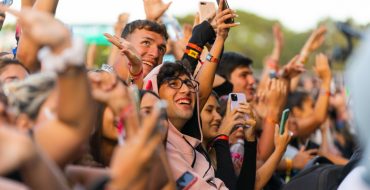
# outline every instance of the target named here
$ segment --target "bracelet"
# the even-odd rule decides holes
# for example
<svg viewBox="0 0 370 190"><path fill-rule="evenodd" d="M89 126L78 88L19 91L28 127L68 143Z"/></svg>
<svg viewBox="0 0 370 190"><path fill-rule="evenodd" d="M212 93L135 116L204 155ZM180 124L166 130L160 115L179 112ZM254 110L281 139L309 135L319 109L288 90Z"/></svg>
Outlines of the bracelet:
<svg viewBox="0 0 370 190"><path fill-rule="evenodd" d="M195 59L199 59L200 55L200 53L192 49L186 49L185 52L187 55Z"/></svg>
<svg viewBox="0 0 370 190"><path fill-rule="evenodd" d="M211 149L216 141L221 140L229 141L229 137L227 135L221 134L217 136L212 139L208 145L207 148L209 150Z"/></svg>
<svg viewBox="0 0 370 190"><path fill-rule="evenodd" d="M216 57L212 56L209 52L207 56L206 55L206 60L210 62L216 63L216 65L219 61Z"/></svg>
<svg viewBox="0 0 370 190"><path fill-rule="evenodd" d="M321 89L320 90L320 95L324 95L329 97L330 95L331 97L331 94L329 90Z"/></svg>
<svg viewBox="0 0 370 190"><path fill-rule="evenodd" d="M187 44L187 48L188 46L189 48L197 50L198 52L202 52L203 50L203 48L202 48L197 45L193 43L188 42L190 43Z"/></svg>
<svg viewBox="0 0 370 190"><path fill-rule="evenodd" d="M272 119L271 117L267 117L265 120L265 122L274 126L276 125L274 124L277 124L276 120Z"/></svg>
<svg viewBox="0 0 370 190"><path fill-rule="evenodd" d="M129 73L131 76L135 78L140 77L143 73L143 67L141 67L141 69L137 74L133 74L129 68Z"/></svg>
<svg viewBox="0 0 370 190"><path fill-rule="evenodd" d="M68 66L83 66L84 64L85 47L84 42L81 38L73 38L71 47L63 50L63 52L59 54L54 54L49 46L44 47L39 50L38 54L38 58L40 61L42 66L42 70L47 71L57 72L59 73L64 71L67 67Z"/></svg>

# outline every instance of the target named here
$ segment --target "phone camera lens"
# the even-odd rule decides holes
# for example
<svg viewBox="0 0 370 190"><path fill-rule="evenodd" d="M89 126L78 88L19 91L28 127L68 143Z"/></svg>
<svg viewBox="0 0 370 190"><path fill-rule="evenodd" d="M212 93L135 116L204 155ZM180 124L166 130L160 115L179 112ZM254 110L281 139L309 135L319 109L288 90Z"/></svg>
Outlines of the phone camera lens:
<svg viewBox="0 0 370 190"><path fill-rule="evenodd" d="M238 99L236 94L231 94L231 100L233 101L237 101Z"/></svg>

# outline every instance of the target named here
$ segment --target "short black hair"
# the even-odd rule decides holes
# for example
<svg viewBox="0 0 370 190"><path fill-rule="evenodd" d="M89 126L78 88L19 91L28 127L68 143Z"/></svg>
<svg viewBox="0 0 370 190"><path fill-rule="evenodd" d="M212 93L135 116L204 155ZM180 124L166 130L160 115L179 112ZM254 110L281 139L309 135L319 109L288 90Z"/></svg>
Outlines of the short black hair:
<svg viewBox="0 0 370 190"><path fill-rule="evenodd" d="M303 102L310 96L309 93L308 93L304 91L294 91L288 95L287 101L286 108L288 108L292 110L292 108L296 107L300 109L302 109Z"/></svg>
<svg viewBox="0 0 370 190"><path fill-rule="evenodd" d="M182 75L185 75L191 78L191 75L188 69L187 70L180 60L175 62L165 62L162 67L161 67L157 76L157 80L158 90L163 83L164 83L165 79L174 77L178 77Z"/></svg>
<svg viewBox="0 0 370 190"><path fill-rule="evenodd" d="M230 76L231 74L236 68L241 67L250 67L250 66L253 62L251 59L246 56L243 55L235 52L225 52L222 56L221 61L220 59L219 65L217 69L216 73L224 77L229 80L230 80Z"/></svg>
<svg viewBox="0 0 370 190"><path fill-rule="evenodd" d="M135 20L135 21L128 23L124 28L121 35L122 38L126 38L137 29L143 29L157 33L164 37L167 42L168 38L168 34L165 26L161 24L148 20Z"/></svg>
<svg viewBox="0 0 370 190"><path fill-rule="evenodd" d="M30 72L20 61L16 59L12 59L4 58L5 59L0 59L0 75L3 71L3 70L6 66L13 65L18 65L25 69L28 74L30 74Z"/></svg>

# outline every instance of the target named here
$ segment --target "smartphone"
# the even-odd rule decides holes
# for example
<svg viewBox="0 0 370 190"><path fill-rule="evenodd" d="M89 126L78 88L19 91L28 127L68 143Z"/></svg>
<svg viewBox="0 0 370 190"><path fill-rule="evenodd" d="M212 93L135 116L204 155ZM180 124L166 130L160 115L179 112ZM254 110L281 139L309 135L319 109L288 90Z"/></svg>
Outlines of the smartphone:
<svg viewBox="0 0 370 190"><path fill-rule="evenodd" d="M230 8L228 4L227 0L224 0L223 3L223 10ZM232 18L228 19L224 22L227 23L234 23L234 19ZM217 0L217 4L219 5L220 4L220 0Z"/></svg>
<svg viewBox="0 0 370 190"><path fill-rule="evenodd" d="M211 17L215 16L216 12L216 7L214 2L200 1L199 4L199 9L200 23L201 23L206 20L208 21Z"/></svg>
<svg viewBox="0 0 370 190"><path fill-rule="evenodd" d="M243 93L230 93L229 96L230 101L231 99L230 104L230 110L233 111L233 110L238 108L240 104L240 103L244 102L243 103L247 102L246 99L245 94ZM239 127L247 127L247 128L250 126L242 126L236 125L238 126L234 126L233 130L235 130ZM247 115L245 115L246 119L249 119L249 116Z"/></svg>
<svg viewBox="0 0 370 190"><path fill-rule="evenodd" d="M194 175L187 171L178 179L177 178L176 185L176 189L179 190L185 190L190 188L197 180L197 179Z"/></svg>
<svg viewBox="0 0 370 190"><path fill-rule="evenodd" d="M160 113L158 120L157 125L154 131L161 134L165 134L166 133L167 125L167 105L168 105L166 101L164 100L160 100L154 105L159 109Z"/></svg>
<svg viewBox="0 0 370 190"><path fill-rule="evenodd" d="M281 121L280 119L279 133L282 134L284 133L285 125L289 115L290 111L290 109L286 109L282 112Z"/></svg>

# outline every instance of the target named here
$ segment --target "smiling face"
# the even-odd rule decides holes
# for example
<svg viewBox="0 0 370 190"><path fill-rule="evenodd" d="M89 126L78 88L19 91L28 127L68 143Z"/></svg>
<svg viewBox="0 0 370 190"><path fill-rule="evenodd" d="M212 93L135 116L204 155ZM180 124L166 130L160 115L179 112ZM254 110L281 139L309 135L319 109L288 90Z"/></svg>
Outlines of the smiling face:
<svg viewBox="0 0 370 190"><path fill-rule="evenodd" d="M207 101L200 115L201 115L202 129L203 135L203 139L208 142L218 134L217 132L221 122L222 117L219 113L220 109L220 106L215 96L211 95Z"/></svg>
<svg viewBox="0 0 370 190"><path fill-rule="evenodd" d="M160 34L155 32L144 29L137 29L127 36L126 40L130 42L137 51L141 57L143 64L143 73L145 77L155 66L156 66L162 63L163 57L166 51L166 41L164 37Z"/></svg>
<svg viewBox="0 0 370 190"><path fill-rule="evenodd" d="M181 88L177 89L173 88L173 81L168 80L161 85L159 89L159 94L160 98L166 100L168 104L167 110L168 118L177 129L181 129L186 122L188 120L192 117L195 104L195 93L190 91L192 90L188 85L184 84L181 85ZM189 76L183 74L178 77L181 81L190 80Z"/></svg>

